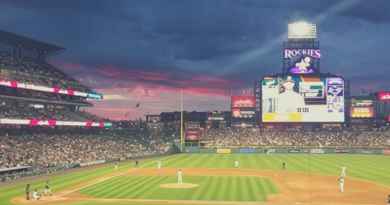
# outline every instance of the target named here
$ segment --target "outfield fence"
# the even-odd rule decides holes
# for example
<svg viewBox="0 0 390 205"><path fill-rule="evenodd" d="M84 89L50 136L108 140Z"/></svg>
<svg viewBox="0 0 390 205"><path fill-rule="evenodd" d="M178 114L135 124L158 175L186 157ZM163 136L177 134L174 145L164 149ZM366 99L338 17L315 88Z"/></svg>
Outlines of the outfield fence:
<svg viewBox="0 0 390 205"><path fill-rule="evenodd" d="M303 154L367 154L386 155L390 155L390 149L376 148L339 148L341 147L333 148L323 148L301 147L258 147L254 148L252 147L230 148L213 148L191 147L186 147L184 151L186 153L212 153L221 154L244 153L249 153L272 154L286 154L290 153Z"/></svg>

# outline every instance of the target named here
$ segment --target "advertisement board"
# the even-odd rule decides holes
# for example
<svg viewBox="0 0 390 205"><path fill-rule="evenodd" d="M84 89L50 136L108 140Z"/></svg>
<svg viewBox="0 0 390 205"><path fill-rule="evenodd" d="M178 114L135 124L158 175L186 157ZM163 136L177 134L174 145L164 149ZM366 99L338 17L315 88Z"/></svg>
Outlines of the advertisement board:
<svg viewBox="0 0 390 205"><path fill-rule="evenodd" d="M339 77L331 77L305 76L302 75L298 76L288 76L266 77L262 80L262 122L337 122L341 123L345 121L344 112L344 80Z"/></svg>
<svg viewBox="0 0 390 205"><path fill-rule="evenodd" d="M381 91L377 93L377 99L380 101L390 101L390 91Z"/></svg>
<svg viewBox="0 0 390 205"><path fill-rule="evenodd" d="M247 119L254 119L256 114L255 110L256 106L256 100L254 96L232 96L231 99L231 112L234 123L240 123L245 121L240 120L244 118Z"/></svg>
<svg viewBox="0 0 390 205"><path fill-rule="evenodd" d="M375 114L374 111L374 101L369 99L360 99L352 98L351 100L350 117L353 118L373 118Z"/></svg>
<svg viewBox="0 0 390 205"><path fill-rule="evenodd" d="M185 140L188 141L198 141L200 139L201 131L198 129L188 129L187 131L186 129L185 136Z"/></svg>
<svg viewBox="0 0 390 205"><path fill-rule="evenodd" d="M234 108L242 108L255 107L256 105L256 100L254 96L231 96L231 107Z"/></svg>
<svg viewBox="0 0 390 205"><path fill-rule="evenodd" d="M372 107L351 107L351 117L354 118L373 118L374 116L374 108Z"/></svg>
<svg viewBox="0 0 390 205"><path fill-rule="evenodd" d="M217 149L216 152L218 154L231 154L232 150L230 149Z"/></svg>

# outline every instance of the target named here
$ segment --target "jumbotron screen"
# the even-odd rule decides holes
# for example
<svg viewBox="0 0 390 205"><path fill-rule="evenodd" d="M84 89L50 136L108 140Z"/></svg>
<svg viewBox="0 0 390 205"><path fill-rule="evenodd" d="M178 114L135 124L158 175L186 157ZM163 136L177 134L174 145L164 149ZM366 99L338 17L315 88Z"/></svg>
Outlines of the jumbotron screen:
<svg viewBox="0 0 390 205"><path fill-rule="evenodd" d="M337 77L301 76L288 76L266 77L262 80L262 121L265 122L339 122L344 122L345 118L344 111L344 79Z"/></svg>

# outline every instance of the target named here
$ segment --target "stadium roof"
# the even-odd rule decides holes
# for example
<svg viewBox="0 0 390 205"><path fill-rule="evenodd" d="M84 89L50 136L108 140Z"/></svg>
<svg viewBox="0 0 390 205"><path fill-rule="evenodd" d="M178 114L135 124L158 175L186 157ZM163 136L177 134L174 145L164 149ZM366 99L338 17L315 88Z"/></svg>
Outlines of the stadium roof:
<svg viewBox="0 0 390 205"><path fill-rule="evenodd" d="M14 46L19 46L19 45L27 49L36 49L49 53L56 52L64 49L65 48L61 47L51 44L43 42L26 37L22 36L9 32L0 30L0 42L8 44Z"/></svg>

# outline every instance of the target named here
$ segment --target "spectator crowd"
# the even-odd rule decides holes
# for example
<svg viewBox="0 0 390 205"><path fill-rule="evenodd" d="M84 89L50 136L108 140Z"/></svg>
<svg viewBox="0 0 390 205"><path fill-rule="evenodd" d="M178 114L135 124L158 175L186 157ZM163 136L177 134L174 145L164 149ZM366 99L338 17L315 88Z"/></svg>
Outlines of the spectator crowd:
<svg viewBox="0 0 390 205"><path fill-rule="evenodd" d="M203 139L206 145L210 147L258 146L300 146L323 147L390 147L390 130L386 130L380 129L368 131L352 130L339 130L335 131L321 130L315 131L293 130L284 131L268 130L263 130L256 128L220 128L218 129L209 129Z"/></svg>

